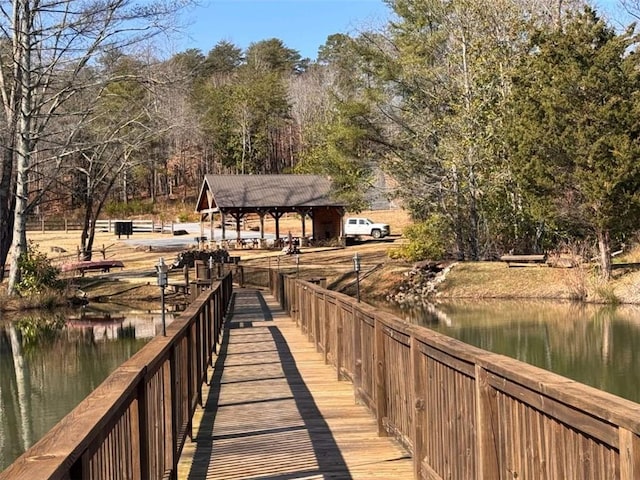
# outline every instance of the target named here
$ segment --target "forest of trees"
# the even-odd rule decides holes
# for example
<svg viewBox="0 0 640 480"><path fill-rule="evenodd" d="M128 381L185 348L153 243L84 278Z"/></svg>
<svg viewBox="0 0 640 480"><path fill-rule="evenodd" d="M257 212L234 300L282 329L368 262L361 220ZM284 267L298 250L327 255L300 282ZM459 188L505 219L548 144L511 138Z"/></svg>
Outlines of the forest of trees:
<svg viewBox="0 0 640 480"><path fill-rule="evenodd" d="M207 52L189 50L164 58L154 52L153 41L176 12L167 3L89 2L16 0L14 12L1 10L0 87L3 154L0 166L0 263L11 263L10 283L18 279L17 257L27 249L25 221L41 213L75 215L85 223L81 246L86 259L91 258L93 243L92 221L112 210L125 211L130 203L154 205L162 199L192 199L206 173L318 173L332 177L336 195L356 211L367 208L365 193L377 171L382 170L398 185L394 195L417 221L429 226L423 235L438 236L448 255L471 260L490 258L507 251L538 252L560 247L593 246L598 249L604 276L609 275L611 247L632 240L640 214L640 66L635 25L619 29L579 0L448 0L386 0L393 14L384 30L331 35L312 61L276 38L257 41L244 50L224 40ZM633 0L623 2L627 17L636 17L640 10Z"/></svg>

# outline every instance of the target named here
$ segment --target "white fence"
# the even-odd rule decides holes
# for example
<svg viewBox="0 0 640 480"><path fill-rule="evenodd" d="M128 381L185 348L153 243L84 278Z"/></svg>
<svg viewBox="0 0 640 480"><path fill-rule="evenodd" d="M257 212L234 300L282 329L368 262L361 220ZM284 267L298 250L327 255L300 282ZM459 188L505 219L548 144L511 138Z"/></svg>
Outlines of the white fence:
<svg viewBox="0 0 640 480"><path fill-rule="evenodd" d="M157 223L152 220L110 220L97 220L95 223L96 231L107 232L116 232L116 224L123 223L132 223L132 229L134 233L139 232L143 232L172 233L173 229L173 223Z"/></svg>
<svg viewBox="0 0 640 480"><path fill-rule="evenodd" d="M95 223L96 231L103 232L116 233L116 225L123 223L132 223L132 233L152 232L161 233L173 233L174 229L174 222L156 222L153 220L128 220L110 219L108 220L97 220ZM42 219L27 222L27 230L44 232L49 231L67 231L82 230L82 223L76 220L58 219Z"/></svg>

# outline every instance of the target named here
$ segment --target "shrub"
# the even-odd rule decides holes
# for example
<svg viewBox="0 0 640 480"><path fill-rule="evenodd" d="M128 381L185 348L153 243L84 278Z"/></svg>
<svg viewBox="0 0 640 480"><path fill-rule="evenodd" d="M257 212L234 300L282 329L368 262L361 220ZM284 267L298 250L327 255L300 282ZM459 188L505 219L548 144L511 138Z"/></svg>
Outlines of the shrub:
<svg viewBox="0 0 640 480"><path fill-rule="evenodd" d="M118 217L126 217L134 215L145 215L154 213L154 205L151 203L138 200L131 200L126 203L122 202L111 202L105 205L104 210L107 215L113 218Z"/></svg>
<svg viewBox="0 0 640 480"><path fill-rule="evenodd" d="M32 347L44 342L50 341L55 339L67 323L63 315L59 314L51 318L36 316L30 316L17 320L15 326L20 333L23 347Z"/></svg>
<svg viewBox="0 0 640 480"><path fill-rule="evenodd" d="M185 223L191 221L192 217L192 214L185 212L180 212L177 217L179 223Z"/></svg>
<svg viewBox="0 0 640 480"><path fill-rule="evenodd" d="M36 295L52 289L56 290L62 288L58 278L60 270L51 264L51 260L43 253L39 252L37 246L30 241L26 250L18 259L18 265L20 272L20 281L16 286L16 290L22 295Z"/></svg>
<svg viewBox="0 0 640 480"><path fill-rule="evenodd" d="M444 219L440 216L434 214L424 221L408 226L403 232L403 234L409 242L392 255L398 255L410 261L417 261L429 259L441 259L446 255L447 249L447 239L449 235L449 229Z"/></svg>

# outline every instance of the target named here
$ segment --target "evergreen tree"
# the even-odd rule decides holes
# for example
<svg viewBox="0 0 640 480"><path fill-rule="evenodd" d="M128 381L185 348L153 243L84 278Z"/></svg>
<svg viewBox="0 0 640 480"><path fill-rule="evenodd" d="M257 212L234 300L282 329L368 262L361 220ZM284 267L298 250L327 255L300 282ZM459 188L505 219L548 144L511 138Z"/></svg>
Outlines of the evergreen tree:
<svg viewBox="0 0 640 480"><path fill-rule="evenodd" d="M588 237L597 239L602 276L609 278L611 268L611 243L622 240L636 229L640 213L640 184L638 104L640 81L636 38L631 27L619 35L588 7L581 13L569 18L562 29L537 29L531 37L530 53L523 61L514 80L512 130L513 159L519 182L527 192L531 202L538 202L540 215L574 236L583 231Z"/></svg>

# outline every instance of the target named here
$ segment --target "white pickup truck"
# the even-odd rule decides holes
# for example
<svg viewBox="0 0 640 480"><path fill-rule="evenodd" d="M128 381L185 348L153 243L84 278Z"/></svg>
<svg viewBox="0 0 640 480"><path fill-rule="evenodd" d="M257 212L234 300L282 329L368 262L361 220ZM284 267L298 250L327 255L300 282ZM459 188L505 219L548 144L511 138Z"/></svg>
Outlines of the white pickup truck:
<svg viewBox="0 0 640 480"><path fill-rule="evenodd" d="M373 221L363 217L350 217L345 219L344 228L344 236L347 237L366 236L370 236L376 239L382 238L390 234L390 228L388 224L378 223L373 222Z"/></svg>

